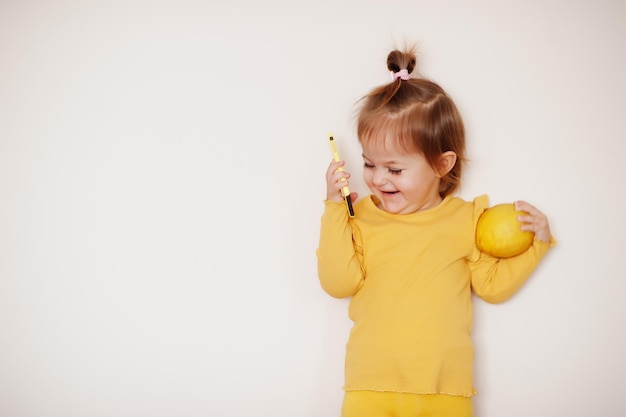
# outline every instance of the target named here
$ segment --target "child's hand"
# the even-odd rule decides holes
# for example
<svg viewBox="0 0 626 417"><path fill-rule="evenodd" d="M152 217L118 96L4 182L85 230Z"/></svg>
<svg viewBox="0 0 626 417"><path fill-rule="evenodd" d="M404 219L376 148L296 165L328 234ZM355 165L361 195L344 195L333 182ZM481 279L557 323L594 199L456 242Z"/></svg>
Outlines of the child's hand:
<svg viewBox="0 0 626 417"><path fill-rule="evenodd" d="M525 231L529 231L534 233L536 238L544 242L550 242L552 238L547 217L532 205L524 201L516 201L514 204L516 210L528 213L528 215L522 215L517 218L522 224L521 229Z"/></svg>
<svg viewBox="0 0 626 417"><path fill-rule="evenodd" d="M334 162L334 159L330 164L326 172L327 192L326 199L332 201L343 202L344 200L341 190L343 186L349 186L350 173L345 171L336 171L345 165L345 161ZM357 197L357 193L350 193L351 201L355 201Z"/></svg>

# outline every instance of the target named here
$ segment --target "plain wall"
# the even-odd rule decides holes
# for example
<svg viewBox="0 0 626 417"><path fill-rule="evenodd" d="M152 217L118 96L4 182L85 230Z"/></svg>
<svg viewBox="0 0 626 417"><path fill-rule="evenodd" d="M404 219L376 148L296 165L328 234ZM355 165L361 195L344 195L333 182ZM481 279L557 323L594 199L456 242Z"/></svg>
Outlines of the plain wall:
<svg viewBox="0 0 626 417"><path fill-rule="evenodd" d="M557 244L518 295L498 306L475 299L476 416L626 416L622 384L626 373L624 241L624 114L626 47L626 3L620 0L442 1L190 1L5 1L0 2L0 417L338 416L342 397L344 347L348 336L347 300L332 299L319 288L315 254L325 191L324 173L331 158L326 132L333 131L353 176L353 189L365 195L353 118L356 101L372 87L388 82L386 53L407 41L418 42L420 74L441 83L465 115L470 160L459 196L469 200L486 192L492 204L524 198L548 215Z"/></svg>

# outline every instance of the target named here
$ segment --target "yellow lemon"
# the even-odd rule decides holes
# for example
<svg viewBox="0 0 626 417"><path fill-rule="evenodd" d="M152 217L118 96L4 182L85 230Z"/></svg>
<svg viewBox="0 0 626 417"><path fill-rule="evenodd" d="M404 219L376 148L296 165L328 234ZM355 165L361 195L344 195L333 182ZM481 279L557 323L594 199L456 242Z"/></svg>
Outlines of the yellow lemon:
<svg viewBox="0 0 626 417"><path fill-rule="evenodd" d="M476 243L478 248L483 252L496 257L502 258L506 258L518 255L527 250L532 244L534 237L534 233L520 230L520 224L517 217L528 213L515 210L514 204L505 204L496 205L487 209L481 214L476 227Z"/></svg>

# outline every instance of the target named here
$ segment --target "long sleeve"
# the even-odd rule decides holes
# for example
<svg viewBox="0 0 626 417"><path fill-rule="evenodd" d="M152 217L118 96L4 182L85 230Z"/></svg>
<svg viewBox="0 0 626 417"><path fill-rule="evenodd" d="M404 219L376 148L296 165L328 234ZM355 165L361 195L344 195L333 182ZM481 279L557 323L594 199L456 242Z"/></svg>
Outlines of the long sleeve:
<svg viewBox="0 0 626 417"><path fill-rule="evenodd" d="M472 290L482 299L491 303L498 303L508 300L525 283L550 247L554 245L556 241L546 242L535 239L532 246L525 252L517 256L503 259L492 257L480 252L478 259L470 263Z"/></svg>
<svg viewBox="0 0 626 417"><path fill-rule="evenodd" d="M471 287L474 293L484 300L490 303L502 303L514 295L528 279L546 253L557 242L553 239L549 242L545 242L535 239L531 247L523 253L517 256L509 258L496 258L481 252L475 245L469 264L471 275ZM475 227L480 216L488 206L488 197L484 195L474 199L473 223Z"/></svg>
<svg viewBox="0 0 626 417"><path fill-rule="evenodd" d="M321 219L320 241L316 253L318 261L318 276L320 280L321 287L330 295L337 298L351 297L363 286L364 274L361 265L362 249L358 243L351 223L348 217L345 206L341 203L326 201L324 212Z"/></svg>

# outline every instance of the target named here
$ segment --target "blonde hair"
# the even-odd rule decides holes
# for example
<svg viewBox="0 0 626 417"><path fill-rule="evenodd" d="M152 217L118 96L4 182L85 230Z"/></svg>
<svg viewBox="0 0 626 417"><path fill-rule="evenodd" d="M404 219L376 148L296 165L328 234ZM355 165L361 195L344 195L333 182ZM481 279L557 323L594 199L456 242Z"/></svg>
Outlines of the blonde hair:
<svg viewBox="0 0 626 417"><path fill-rule="evenodd" d="M392 82L375 88L361 99L362 104L357 114L357 132L360 143L371 141L382 141L395 140L397 144L408 152L421 152L436 172L440 156L445 152L452 151L457 155L456 163L448 173L442 176L440 186L440 195L444 197L453 193L460 187L462 170L465 162L465 130L461 116L454 102L438 84L423 78L410 78L396 77ZM410 75L415 70L417 63L415 47L403 51L395 50L389 53L387 60L387 68L395 74L406 69Z"/></svg>

